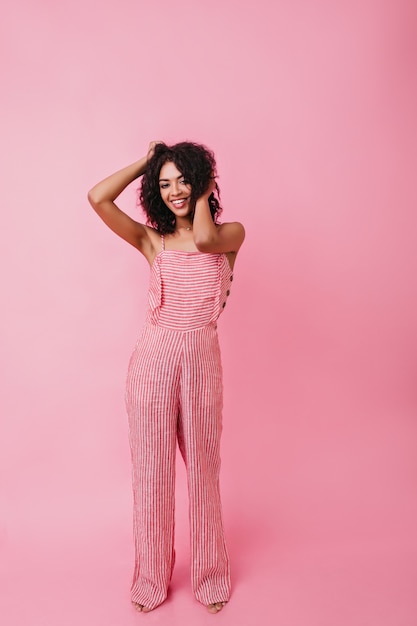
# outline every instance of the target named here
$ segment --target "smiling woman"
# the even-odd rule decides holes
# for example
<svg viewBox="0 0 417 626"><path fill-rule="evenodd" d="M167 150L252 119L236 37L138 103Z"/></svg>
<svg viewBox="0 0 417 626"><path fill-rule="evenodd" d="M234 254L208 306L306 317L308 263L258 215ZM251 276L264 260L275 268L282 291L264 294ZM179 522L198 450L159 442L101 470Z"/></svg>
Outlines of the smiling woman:
<svg viewBox="0 0 417 626"><path fill-rule="evenodd" d="M192 584L195 597L213 613L220 612L229 599L231 588L229 560L224 537L219 486L220 456L220 438L222 427L222 371L217 331L217 321L229 295L236 255L244 239L244 229L240 223L216 223L221 210L215 178L216 166L214 156L206 147L187 141L170 147L160 142L151 142L147 156L100 182L89 193L89 202L106 224L143 254L151 267L148 315L129 364L126 393L133 471L135 564L131 593L132 601L138 611L147 612L157 607L166 599L174 565L174 511L175 455L177 441L187 469L190 505ZM148 219L148 224L140 224L121 211L114 202L123 189L140 175L142 180L139 198Z"/></svg>
<svg viewBox="0 0 417 626"><path fill-rule="evenodd" d="M207 200L213 220L215 224L222 210L217 195L219 191L217 184L213 184L216 165L213 153L204 146L189 142L185 142L169 147L159 142L154 145L154 158L150 160L142 179L142 184L139 194L139 200L148 218L149 223L156 228L163 234L173 233L177 225L174 210L177 204L173 204L172 200L184 197L189 198L189 215L193 215L197 200L210 190Z"/></svg>
<svg viewBox="0 0 417 626"><path fill-rule="evenodd" d="M191 191L191 186L186 180L182 173L178 170L174 163L168 161L161 169L159 181L161 196L169 210L173 212L176 217L183 215L188 215L190 211ZM179 214L176 212L182 209L183 211ZM184 209L186 210L184 214Z"/></svg>

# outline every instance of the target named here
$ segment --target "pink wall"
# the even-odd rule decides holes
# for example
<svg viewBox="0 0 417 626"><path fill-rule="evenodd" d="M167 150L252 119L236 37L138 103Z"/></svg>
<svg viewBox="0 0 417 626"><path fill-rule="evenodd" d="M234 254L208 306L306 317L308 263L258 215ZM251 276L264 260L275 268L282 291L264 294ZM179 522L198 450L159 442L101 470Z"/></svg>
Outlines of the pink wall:
<svg viewBox="0 0 417 626"><path fill-rule="evenodd" d="M42 554L52 544L65 561L73 548L93 536L106 538L108 526L130 559L130 472L123 398L127 362L144 315L148 269L138 254L104 227L86 204L86 190L103 176L143 155L150 140L196 140L208 144L217 154L225 220L242 220L248 235L237 264L233 294L221 322L226 391L223 451L223 486L225 515L235 562L255 562L270 550L278 563L281 548L288 545L411 545L415 548L416 500L416 218L416 5L410 0L301 0L199 3L188 0L148 2L125 0L58 2L17 0L9 5L0 25L2 75L1 156L2 218L2 416L0 436L1 501L0 546L9 557L9 591L18 589L24 553ZM125 192L119 203L134 216L134 188Z"/></svg>

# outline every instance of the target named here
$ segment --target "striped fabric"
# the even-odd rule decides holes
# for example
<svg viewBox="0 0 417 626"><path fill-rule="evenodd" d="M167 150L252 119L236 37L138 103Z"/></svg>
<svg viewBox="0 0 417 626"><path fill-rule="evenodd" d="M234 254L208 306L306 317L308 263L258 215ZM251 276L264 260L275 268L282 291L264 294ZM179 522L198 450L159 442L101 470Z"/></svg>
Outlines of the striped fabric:
<svg viewBox="0 0 417 626"><path fill-rule="evenodd" d="M192 330L200 328L216 320L225 306L227 297L230 292L230 285L233 277L226 254L210 254L169 250L163 250L155 259L151 269L151 277L149 295L149 301L148 322L174 330Z"/></svg>
<svg viewBox="0 0 417 626"><path fill-rule="evenodd" d="M126 395L133 469L135 565L132 587L132 601L153 609L165 600L174 564L174 511L175 457L177 441L186 466L188 483L191 545L191 574L193 590L197 599L205 605L228 600L230 593L230 571L223 529L219 485L220 457L220 438L222 426L222 372L216 322L230 289L232 274L226 255L163 250L157 256L151 269L148 317L131 358L128 371Z"/></svg>

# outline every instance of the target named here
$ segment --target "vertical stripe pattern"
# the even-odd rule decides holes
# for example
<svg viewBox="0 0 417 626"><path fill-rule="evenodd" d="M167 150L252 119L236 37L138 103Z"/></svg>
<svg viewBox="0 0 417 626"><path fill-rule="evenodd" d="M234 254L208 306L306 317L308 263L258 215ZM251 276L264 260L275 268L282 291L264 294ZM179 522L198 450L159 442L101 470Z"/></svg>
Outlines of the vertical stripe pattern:
<svg viewBox="0 0 417 626"><path fill-rule="evenodd" d="M131 447L134 506L135 567L132 586L132 601L152 609L165 600L174 564L174 513L175 457L177 441L186 466L189 495L192 588L197 599L205 605L228 600L230 593L230 571L223 530L219 484L220 460L220 438L222 427L222 372L216 322L230 289L232 274L226 255L163 250L156 258L151 269L148 317L131 358L128 371L126 397Z"/></svg>

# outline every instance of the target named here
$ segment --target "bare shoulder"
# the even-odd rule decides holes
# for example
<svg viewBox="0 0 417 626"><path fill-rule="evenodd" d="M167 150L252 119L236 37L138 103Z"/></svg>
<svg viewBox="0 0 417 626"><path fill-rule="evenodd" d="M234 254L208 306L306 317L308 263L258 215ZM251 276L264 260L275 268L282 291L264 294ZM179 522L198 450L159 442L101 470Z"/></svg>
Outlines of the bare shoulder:
<svg viewBox="0 0 417 626"><path fill-rule="evenodd" d="M223 222L225 223L218 224L217 227L219 230L222 229L227 229L227 230L231 228L241 230L244 232L244 227L242 223L238 222Z"/></svg>
<svg viewBox="0 0 417 626"><path fill-rule="evenodd" d="M161 236L159 232L154 228L147 225L143 225L147 236L148 245L145 248L141 250L144 255L148 261L151 266L154 259L161 250Z"/></svg>
<svg viewBox="0 0 417 626"><path fill-rule="evenodd" d="M161 238L161 236L159 232L154 228L147 225L144 225L145 230L148 237L152 244L156 247L160 246Z"/></svg>
<svg viewBox="0 0 417 626"><path fill-rule="evenodd" d="M218 235L225 241L229 241L232 245L232 250L237 252L243 242L245 238L245 230L243 224L239 222L227 222L218 225L217 228Z"/></svg>
<svg viewBox="0 0 417 626"><path fill-rule="evenodd" d="M237 255L245 237L245 230L242 224L238 222L229 222L217 226L217 230L223 250L227 257L230 267L233 271Z"/></svg>

